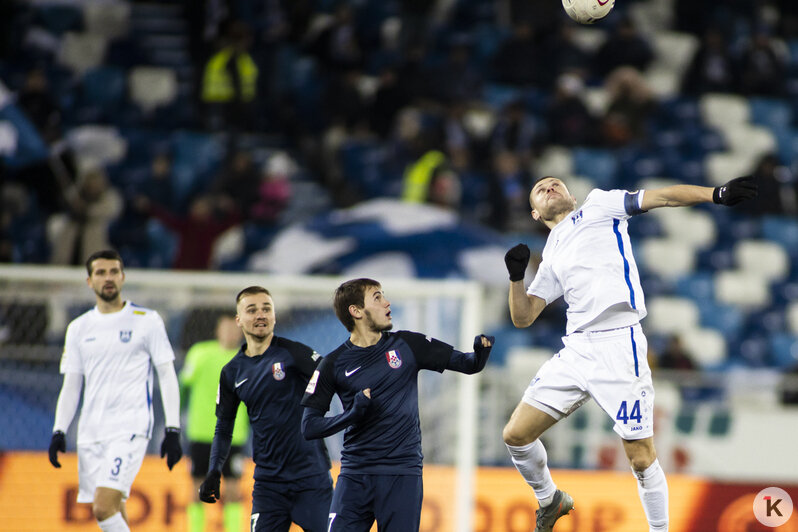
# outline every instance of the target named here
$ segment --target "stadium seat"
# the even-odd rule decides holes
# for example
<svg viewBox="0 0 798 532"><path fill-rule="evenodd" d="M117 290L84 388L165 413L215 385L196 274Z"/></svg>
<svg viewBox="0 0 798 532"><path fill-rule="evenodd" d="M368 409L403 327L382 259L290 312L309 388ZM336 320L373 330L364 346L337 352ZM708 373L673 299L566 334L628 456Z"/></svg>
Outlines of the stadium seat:
<svg viewBox="0 0 798 532"><path fill-rule="evenodd" d="M537 170L541 176L551 175L565 179L574 174L574 163L571 150L565 147L552 145L546 148L537 160L536 165Z"/></svg>
<svg viewBox="0 0 798 532"><path fill-rule="evenodd" d="M110 40L128 35L131 9L130 3L126 2L87 2L83 8L83 13L85 28L87 32L102 36Z"/></svg>
<svg viewBox="0 0 798 532"><path fill-rule="evenodd" d="M696 249L705 249L713 245L716 239L716 229L714 219L707 212L695 209L656 209L650 215L657 217L664 230L666 237L686 243Z"/></svg>
<svg viewBox="0 0 798 532"><path fill-rule="evenodd" d="M125 74L123 70L117 67L101 66L87 71L83 76L81 88L81 106L89 106L97 109L97 116L88 120L93 121L99 120L112 122L124 99L125 91Z"/></svg>
<svg viewBox="0 0 798 532"><path fill-rule="evenodd" d="M712 299L701 299L696 301L699 308L700 316L700 322L702 326L712 328L720 331L727 340L727 342L731 342L739 338L744 333L745 320L745 316L741 310L737 307L730 305L719 304Z"/></svg>
<svg viewBox="0 0 798 532"><path fill-rule="evenodd" d="M661 296L653 298L647 302L648 316L645 322L649 330L654 334L669 334L680 333L699 327L699 311L697 306L691 299L668 296Z"/></svg>
<svg viewBox="0 0 798 532"><path fill-rule="evenodd" d="M674 280L693 271L695 267L695 253L693 247L688 243L676 238L648 238L643 241L640 256L643 265L647 270L655 273L664 279Z"/></svg>
<svg viewBox="0 0 798 532"><path fill-rule="evenodd" d="M726 341L721 333L714 329L697 327L685 330L680 333L681 338L684 343L686 350L690 353L697 364L703 369L711 369L717 367L726 361L727 352Z"/></svg>
<svg viewBox="0 0 798 532"><path fill-rule="evenodd" d="M757 159L768 153L775 152L778 146L778 142L772 131L766 127L746 124L732 124L724 130L723 135L730 150L736 153L743 153Z"/></svg>
<svg viewBox="0 0 798 532"><path fill-rule="evenodd" d="M772 130L781 130L789 128L792 122L792 108L788 103L780 99L756 97L749 100L751 115L750 119L752 123L762 126L766 126Z"/></svg>
<svg viewBox="0 0 798 532"><path fill-rule="evenodd" d="M705 173L708 186L719 186L724 184L734 177L750 173L754 170L756 163L756 156L750 153L742 152L721 152L708 154L705 161Z"/></svg>
<svg viewBox="0 0 798 532"><path fill-rule="evenodd" d="M577 147L572 150L573 170L576 175L589 177L596 182L597 187L604 189L612 189L615 183L617 170L617 162L612 151L608 150Z"/></svg>
<svg viewBox="0 0 798 532"><path fill-rule="evenodd" d="M170 68L160 67L138 66L129 71L128 83L131 99L144 111L148 113L158 107L170 104L175 100L177 93L177 74Z"/></svg>
<svg viewBox="0 0 798 532"><path fill-rule="evenodd" d="M70 69L75 73L82 76L87 70L99 66L103 61L105 54L107 43L104 37L94 34L69 32L64 35L58 57L58 63Z"/></svg>
<svg viewBox="0 0 798 532"><path fill-rule="evenodd" d="M760 309L769 305L771 301L771 295L769 291L767 280L760 276L744 270L728 270L719 272L715 276L715 289L716 299L720 302L741 307L746 310Z"/></svg>
<svg viewBox="0 0 798 532"><path fill-rule="evenodd" d="M704 123L722 130L736 124L743 124L749 122L751 117L750 108L747 100L742 96L734 94L718 93L710 93L702 96L699 101L699 106Z"/></svg>
<svg viewBox="0 0 798 532"><path fill-rule="evenodd" d="M798 366L798 336L787 334L775 334L770 337L770 348L772 356L772 361L775 366L782 369L790 369Z"/></svg>
<svg viewBox="0 0 798 532"><path fill-rule="evenodd" d="M787 306L786 313L786 320L789 331L794 334L798 336L798 301L794 301Z"/></svg>
<svg viewBox="0 0 798 532"><path fill-rule="evenodd" d="M714 284L712 274L705 271L699 272L691 272L677 279L675 286L676 294L680 296L693 299L698 302L703 301L712 301L714 298Z"/></svg>
<svg viewBox="0 0 798 532"><path fill-rule="evenodd" d="M127 148L127 143L114 126L90 125L75 127L66 133L66 140L75 153L80 168L99 164L103 166L120 162L124 159Z"/></svg>
<svg viewBox="0 0 798 532"><path fill-rule="evenodd" d="M740 269L763 279L768 282L782 280L788 275L790 266L789 258L784 250L779 244L764 240L743 240L736 244L734 250L735 261Z"/></svg>
<svg viewBox="0 0 798 532"><path fill-rule="evenodd" d="M761 221L761 236L765 239L780 244L793 260L798 259L798 222L795 218L784 216L764 216Z"/></svg>

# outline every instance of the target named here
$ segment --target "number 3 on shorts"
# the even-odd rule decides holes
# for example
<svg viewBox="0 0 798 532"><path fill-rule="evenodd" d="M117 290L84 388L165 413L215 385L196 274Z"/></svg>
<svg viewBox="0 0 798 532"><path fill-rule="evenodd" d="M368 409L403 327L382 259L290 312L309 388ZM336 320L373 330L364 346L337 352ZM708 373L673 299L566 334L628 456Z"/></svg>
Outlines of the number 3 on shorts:
<svg viewBox="0 0 798 532"><path fill-rule="evenodd" d="M640 411L640 407L639 400L636 400L633 404L631 412L627 415L627 401L622 401L619 408L618 412L616 415L616 420L621 421L625 424L627 424L629 419L637 422L638 424L641 423L642 417Z"/></svg>
<svg viewBox="0 0 798 532"><path fill-rule="evenodd" d="M335 518L338 515L335 513L330 513L329 516L329 520L327 532L330 532L332 527L333 522Z"/></svg>

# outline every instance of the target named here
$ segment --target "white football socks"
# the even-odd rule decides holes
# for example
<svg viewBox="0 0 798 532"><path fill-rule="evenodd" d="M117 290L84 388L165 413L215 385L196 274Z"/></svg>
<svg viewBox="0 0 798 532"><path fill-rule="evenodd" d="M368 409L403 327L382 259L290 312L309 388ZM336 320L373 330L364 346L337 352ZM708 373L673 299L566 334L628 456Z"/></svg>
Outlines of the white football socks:
<svg viewBox="0 0 798 532"><path fill-rule="evenodd" d="M123 517L121 512L117 512L117 513L110 517L102 521L98 522L100 528L105 532L130 532L129 528Z"/></svg>
<svg viewBox="0 0 798 532"><path fill-rule="evenodd" d="M548 506L552 502L556 489L547 464L547 453L539 439L525 446L516 446L506 445L510 454L513 463L524 479L533 489L541 507Z"/></svg>
<svg viewBox="0 0 798 532"><path fill-rule="evenodd" d="M648 468L641 472L632 470L638 481L638 491L649 525L650 532L668 532L668 488L665 474L656 459Z"/></svg>

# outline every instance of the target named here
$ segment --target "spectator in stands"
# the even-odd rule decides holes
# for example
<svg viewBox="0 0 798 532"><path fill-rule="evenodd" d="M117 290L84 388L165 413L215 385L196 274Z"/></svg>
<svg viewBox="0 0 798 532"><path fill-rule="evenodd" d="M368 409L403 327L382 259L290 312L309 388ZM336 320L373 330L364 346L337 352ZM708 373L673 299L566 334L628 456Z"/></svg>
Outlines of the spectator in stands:
<svg viewBox="0 0 798 532"><path fill-rule="evenodd" d="M433 171L429 185L427 199L427 203L446 209L450 209L456 211L460 209L462 194L462 184L459 175L454 169L447 165L440 165Z"/></svg>
<svg viewBox="0 0 798 532"><path fill-rule="evenodd" d="M605 84L609 100L609 106L601 122L602 139L611 147L619 147L634 142L644 141L647 135L647 126L649 118L655 110L657 104L655 96L645 80L638 71L631 67L620 67L611 73L608 77Z"/></svg>
<svg viewBox="0 0 798 532"><path fill-rule="evenodd" d="M248 149L238 148L234 152L214 180L210 187L209 192L215 199L222 214L226 216L236 213L244 220L249 218L252 208L256 202L260 178L258 171L253 162L253 155Z"/></svg>
<svg viewBox="0 0 798 532"><path fill-rule="evenodd" d="M332 76L331 82L325 94L325 104L324 108L328 117L328 123L342 127L351 135L358 130L368 129L367 105L358 87L362 72L353 68Z"/></svg>
<svg viewBox="0 0 798 532"><path fill-rule="evenodd" d="M538 135L537 127L531 117L525 111L523 103L519 98L505 106L493 129L491 136L491 150L494 155L502 151L511 151L519 157L521 165L527 167L531 163Z"/></svg>
<svg viewBox="0 0 798 532"><path fill-rule="evenodd" d="M548 85L549 77L553 71L546 58L533 30L533 26L528 20L518 20L513 24L512 33L498 48L491 62L492 72L492 79L498 82L523 86L532 84L542 86Z"/></svg>
<svg viewBox="0 0 798 532"><path fill-rule="evenodd" d="M699 47L696 51L682 80L682 92L692 95L699 95L709 92L732 92L736 90L738 85L738 76L736 63L722 32L716 28L708 28L705 33Z"/></svg>
<svg viewBox="0 0 798 532"><path fill-rule="evenodd" d="M208 472L214 431L216 423L215 410L216 397L222 367L236 355L242 342L241 332L236 323L234 314L223 314L216 320L215 339L195 343L188 351L180 374L181 404L186 405L188 411L186 433L190 445L191 475L193 480L192 501L187 505L188 532L205 532L205 509L199 498L199 488ZM244 456L242 452L249 436L249 419L246 413L246 406L242 403L238 410L237 421L233 429L230 455L221 468L224 477L223 516L225 532L236 532L241 529L242 510L240 482Z"/></svg>
<svg viewBox="0 0 798 532"><path fill-rule="evenodd" d="M79 178L76 195L70 199L67 210L53 215L48 219L48 234L51 246L50 262L55 264L78 265L84 263L95 250L109 248L109 225L122 213L123 203L121 194L109 183L105 170L99 167L86 170Z"/></svg>
<svg viewBox="0 0 798 532"><path fill-rule="evenodd" d="M446 152L450 161L450 165L457 170L465 170L470 166L472 158L474 140L466 125L465 120L467 108L465 102L456 100L449 103L445 109L445 115L443 121L443 138Z"/></svg>
<svg viewBox="0 0 798 532"><path fill-rule="evenodd" d="M251 219L256 222L270 225L278 223L280 216L287 206L291 197L291 188L290 179L296 170L294 161L285 152L277 152L269 157L262 169L260 183L257 189L257 197L251 209Z"/></svg>
<svg viewBox="0 0 798 532"><path fill-rule="evenodd" d="M741 206L742 211L758 216L765 215L798 215L798 196L796 196L797 181L789 168L781 164L777 156L771 153L761 157L753 173L759 187L759 196Z"/></svg>
<svg viewBox="0 0 798 532"><path fill-rule="evenodd" d="M584 85L582 78L572 73L565 73L558 78L556 89L552 103L546 113L546 120L548 132L548 142L552 144L560 144L566 146L589 145L595 143L597 136L597 122L582 100L581 95Z"/></svg>
<svg viewBox="0 0 798 532"><path fill-rule="evenodd" d="M378 86L368 115L371 121L371 128L381 139L386 139L392 130L397 113L410 102L409 95L401 88L396 67L387 65L380 73L378 80Z"/></svg>
<svg viewBox="0 0 798 532"><path fill-rule="evenodd" d="M251 31L243 22L237 21L230 25L224 46L209 59L205 66L202 89L202 98L206 112L206 125L210 130L217 131L227 127L242 131L250 130L253 125L254 104L257 94L258 69L248 50L251 44Z"/></svg>
<svg viewBox="0 0 798 532"><path fill-rule="evenodd" d="M51 144L61 138L61 110L51 92L46 72L42 68L36 67L29 70L26 75L24 84L17 97L17 103L39 132L46 143Z"/></svg>
<svg viewBox="0 0 798 532"><path fill-rule="evenodd" d="M631 66L642 72L647 68L654 58L654 53L650 44L640 33L630 17L624 16L613 31L608 32L608 38L599 48L594 58L595 74L603 78L620 66Z"/></svg>
<svg viewBox="0 0 798 532"><path fill-rule="evenodd" d="M240 215L235 211L220 219L214 211L214 200L209 196L201 196L196 198L191 202L188 215L181 216L162 206L152 203L144 196L140 196L137 200L137 208L155 217L167 228L176 233L179 241L177 254L171 268L185 270L204 270L209 268L215 243L220 234L240 222Z"/></svg>
<svg viewBox="0 0 798 532"><path fill-rule="evenodd" d="M528 191L531 185L531 176L521 165L520 158L513 152L504 149L493 156L493 171L491 176L490 187L491 211L490 224L501 231L527 230L529 213L528 198Z"/></svg>
<svg viewBox="0 0 798 532"><path fill-rule="evenodd" d="M691 356L684 347L681 337L675 334L669 338L666 346L659 356L657 366L662 369L685 370L692 370L696 369L696 365Z"/></svg>
<svg viewBox="0 0 798 532"><path fill-rule="evenodd" d="M449 102L457 100L466 102L476 100L480 97L482 88L483 78L482 72L477 68L472 59L472 43L465 37L458 36L450 43L447 58L436 70L433 78L435 81L430 88L434 98L442 102Z"/></svg>
<svg viewBox="0 0 798 532"><path fill-rule="evenodd" d="M744 95L772 96L782 96L785 91L786 58L776 43L767 27L760 25L756 29L754 33L742 51L739 70L741 74L740 83L740 89Z"/></svg>
<svg viewBox="0 0 798 532"><path fill-rule="evenodd" d="M331 22L315 35L305 36L310 42L308 51L319 59L322 66L329 72L343 71L353 69L358 69L363 65L364 53L358 35L352 6L347 2L338 2Z"/></svg>

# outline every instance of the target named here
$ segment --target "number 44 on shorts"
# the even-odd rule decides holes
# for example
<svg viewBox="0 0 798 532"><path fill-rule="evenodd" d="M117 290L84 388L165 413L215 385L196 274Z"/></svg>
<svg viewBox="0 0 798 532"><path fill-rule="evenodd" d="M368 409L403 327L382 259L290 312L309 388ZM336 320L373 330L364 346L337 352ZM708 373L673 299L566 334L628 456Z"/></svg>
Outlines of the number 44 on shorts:
<svg viewBox="0 0 798 532"><path fill-rule="evenodd" d="M630 419L637 423L641 423L642 416L641 416L639 400L636 400L633 405L630 413L627 414L627 401L623 400L621 403L617 414L616 415L616 420L621 421L626 425Z"/></svg>

